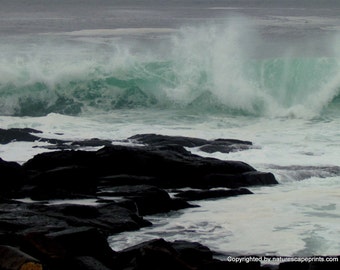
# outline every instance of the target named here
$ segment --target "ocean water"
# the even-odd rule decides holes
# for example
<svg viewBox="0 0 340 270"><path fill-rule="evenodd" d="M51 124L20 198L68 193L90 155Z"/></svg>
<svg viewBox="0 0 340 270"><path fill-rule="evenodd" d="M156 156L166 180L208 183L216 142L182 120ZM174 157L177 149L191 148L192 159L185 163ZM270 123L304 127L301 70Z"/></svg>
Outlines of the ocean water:
<svg viewBox="0 0 340 270"><path fill-rule="evenodd" d="M280 1L276 0L212 1L104 1L77 0L65 1L48 0L14 1L4 0L0 12L0 128L27 127L43 130L42 136L64 139L81 139L96 138L122 140L138 133L154 133L197 137L209 139L230 138L253 141L254 149L226 154L218 153L208 154L192 149L195 154L223 159L242 160L260 170L273 172L280 183L276 186L249 188L256 194L224 199L195 202L202 207L149 217L155 226L136 232L109 237L111 247L117 250L150 238L163 237L168 240L185 239L198 241L223 254L257 254L291 256L340 255L340 230L338 226L340 214L340 3L336 1ZM46 151L44 142L13 142L6 145L0 145L0 158L22 163L38 153Z"/></svg>

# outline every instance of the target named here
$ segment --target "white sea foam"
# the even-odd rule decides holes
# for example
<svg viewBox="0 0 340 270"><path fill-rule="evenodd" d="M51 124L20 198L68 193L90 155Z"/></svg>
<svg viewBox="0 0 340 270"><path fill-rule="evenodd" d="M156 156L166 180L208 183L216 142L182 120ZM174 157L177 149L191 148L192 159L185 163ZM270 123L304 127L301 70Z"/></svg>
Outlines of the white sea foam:
<svg viewBox="0 0 340 270"><path fill-rule="evenodd" d="M340 218L339 211L340 207L339 198L340 177L334 177L321 184L318 179L273 187L252 188L256 195L248 195L222 200L214 200L202 202L196 202L202 207L150 218L155 225L151 228L145 228L138 232L123 233L117 236L112 236L109 240L111 247L115 250L119 250L140 242L159 237L172 241L178 239L178 235L183 239L189 240L196 239L222 254L263 255L298 256L327 255L338 255L340 246L337 240L340 234L337 224Z"/></svg>
<svg viewBox="0 0 340 270"><path fill-rule="evenodd" d="M112 248L117 250L150 238L163 237L169 240L183 239L199 241L213 249L223 253L257 254L297 256L324 255L337 255L340 247L336 240L340 237L338 228L340 206L339 201L340 196L339 160L340 122L336 119L331 120L279 119L257 118L240 116L236 117L193 115L183 115L179 112L172 111L122 110L109 115L81 117L75 117L52 114L45 117L34 118L0 117L0 123L3 128L20 127L29 127L44 130L42 136L64 139L84 139L94 137L105 139L124 139L137 133L157 132L161 134L191 136L209 139L224 138L234 138L254 141L256 149L225 154L219 153L210 154L192 150L198 154L222 159L241 160L247 162L259 170L272 171L281 183L279 186L250 188L255 194L219 200L197 202L201 207L147 218L153 222L154 226L140 231L112 236L110 242ZM44 146L44 143L32 143L14 142L10 144L0 146L0 156L5 159L23 162L38 152L47 151L43 148L32 148L32 146Z"/></svg>
<svg viewBox="0 0 340 270"><path fill-rule="evenodd" d="M225 253L236 252L243 254L292 255L301 256L338 254L339 246L336 240L340 235L337 225L339 220L339 192L340 182L338 166L339 154L339 122L335 120L329 121L294 119L273 119L242 117L215 117L191 115L185 118L170 112L148 111L116 111L114 114L84 118L65 116L54 114L39 118L1 118L2 127L31 127L44 130L43 136L67 139L78 139L96 137L107 139L124 139L137 133L156 132L161 134L191 136L210 139L221 138L235 138L253 141L257 147L250 150L225 154L220 153L208 154L195 150L197 154L223 159L242 160L261 170L272 171L282 184L274 187L249 188L256 194L223 200L196 202L202 206L196 209L189 209L167 215L149 217L155 225L137 232L113 236L110 241L113 249L119 249L154 237L163 237L169 240L184 239L199 241L218 251ZM47 150L36 148L32 149L32 143L17 143L0 146L1 155L8 160L24 161L37 152ZM56 134L62 131L63 135Z"/></svg>

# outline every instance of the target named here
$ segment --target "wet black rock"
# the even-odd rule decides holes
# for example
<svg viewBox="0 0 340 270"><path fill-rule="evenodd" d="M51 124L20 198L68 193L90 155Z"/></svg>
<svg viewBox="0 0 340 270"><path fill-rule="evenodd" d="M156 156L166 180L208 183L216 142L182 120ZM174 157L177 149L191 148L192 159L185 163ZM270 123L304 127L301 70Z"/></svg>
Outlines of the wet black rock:
<svg viewBox="0 0 340 270"><path fill-rule="evenodd" d="M7 197L11 197L15 196L17 192L24 184L27 179L27 174L19 164L15 162L7 162L0 158L0 196Z"/></svg>
<svg viewBox="0 0 340 270"><path fill-rule="evenodd" d="M61 140L55 139L44 138L32 134L41 134L42 132L38 130L29 128L19 128L1 129L0 127L0 144L7 144L16 141L21 141L30 142L39 141L48 142L54 144L62 144L66 142Z"/></svg>
<svg viewBox="0 0 340 270"><path fill-rule="evenodd" d="M103 204L98 206L78 205L67 204L53 205L37 204L14 202L0 204L0 232L13 233L19 233L24 234L32 232L48 233L62 231L69 228L76 227L93 227L98 229L107 235L125 231L136 230L142 227L151 225L151 223L145 220L126 208L124 208L114 203Z"/></svg>
<svg viewBox="0 0 340 270"><path fill-rule="evenodd" d="M66 151L61 151L47 152L36 155L31 159L26 162L23 166L24 169L33 175L37 173L41 173L58 168L66 167L70 167L74 166L91 168L92 163L95 159L95 152L90 151L86 151L64 150Z"/></svg>
<svg viewBox="0 0 340 270"><path fill-rule="evenodd" d="M90 256L78 256L76 257L71 258L67 264L70 269L75 270L108 270L113 269L106 266L101 262L95 258Z"/></svg>
<svg viewBox="0 0 340 270"><path fill-rule="evenodd" d="M113 187L127 185L132 185L130 186L139 185L157 185L161 182L157 177L149 176L130 175L128 174L118 174L114 175L110 175L101 177L99 177L98 181L100 186L103 187Z"/></svg>
<svg viewBox="0 0 340 270"><path fill-rule="evenodd" d="M32 142L40 139L41 138L32 134L37 134L42 133L41 131L33 129L28 128L24 128L20 129L21 128L1 129L0 127L0 144L6 144L15 141L25 141Z"/></svg>
<svg viewBox="0 0 340 270"><path fill-rule="evenodd" d="M224 187L238 187L256 185L278 184L273 174L258 172L248 164L238 161L224 161L212 158L206 158L192 154L181 147L137 147L117 145L113 145L101 149L95 152L81 151L58 151L39 154L24 164L24 168L28 171L37 174L45 173L60 167L72 168L76 167L81 168L89 168L92 173L85 177L92 177L92 181L96 181L97 177L108 182L110 178L117 180L117 176L125 175L126 184L132 184L131 182L142 184L149 184L164 188L194 187L199 188ZM121 178L120 184L124 184Z"/></svg>
<svg viewBox="0 0 340 270"><path fill-rule="evenodd" d="M110 247L107 242L106 237L102 232L95 228L91 227L75 227L77 228L72 228L61 231L46 234L46 238L50 241L52 241L57 245L63 247L63 251L69 256L78 256L85 255L92 256L102 261L108 257L112 257L116 254Z"/></svg>
<svg viewBox="0 0 340 270"><path fill-rule="evenodd" d="M171 136L155 134L138 134L127 138L129 139L139 143L156 146L167 145L178 145L188 147L194 147L201 146L207 144L208 141L204 139L188 137L180 136Z"/></svg>
<svg viewBox="0 0 340 270"><path fill-rule="evenodd" d="M20 269L41 270L42 270L42 265L39 260L23 252L19 249L16 247L8 246L4 245L0 245L0 269L9 270Z"/></svg>
<svg viewBox="0 0 340 270"><path fill-rule="evenodd" d="M251 147L251 143L235 140L220 140L210 141L193 138L164 136L149 134L134 136L130 140L149 146L134 146L112 145L111 141L94 139L74 142L38 138L39 131L28 129L19 129L5 130L0 129L1 144L15 140L32 141L39 140L45 141L67 150L61 150L39 154L22 165L0 159L0 245L8 245L19 249L36 259L49 269L95 269L102 270L115 269L119 270L198 269L239 269L237 265L212 259L212 252L202 244L183 241L167 242L162 239L152 240L119 252L112 251L106 240L107 236L126 231L137 230L143 227L153 225L142 216L192 207L186 200L192 200L232 196L251 193L246 187L257 185L265 185L278 184L271 173L257 171L249 165L240 161L224 161L212 158L207 158L192 154L184 147L201 147L207 151L236 151ZM62 204L50 204L51 199L87 198L98 202L94 205ZM188 187L201 190L197 192L182 192L175 198L170 197L166 188L180 189ZM80 147L97 147L102 145L106 146L96 151L74 150ZM26 203L17 199L28 197L34 199L34 203ZM259 269L259 265L249 264L247 269ZM217 188L228 188L232 190L214 190Z"/></svg>
<svg viewBox="0 0 340 270"><path fill-rule="evenodd" d="M178 146L191 148L195 147L204 152L210 153L219 152L226 153L246 150L254 148L252 142L234 139L225 139L207 140L199 138L180 136L171 136L156 134L137 134L123 141L114 141L120 143L130 141L138 144L142 144L150 146ZM10 129L0 129L0 144L6 144L15 141L24 141L31 142L38 141L51 143L47 146L35 146L48 149L75 150L81 147L90 147L111 146L114 140L102 139L95 138L75 141L63 140L52 138L46 138L39 136L43 132L35 129L25 128L12 128Z"/></svg>
<svg viewBox="0 0 340 270"><path fill-rule="evenodd" d="M182 240L177 240L171 243L171 244L174 249L178 252L179 256L180 259L184 261L193 266L198 266L205 263L205 262L213 260L213 252L207 247L197 242L193 242Z"/></svg>
<svg viewBox="0 0 340 270"><path fill-rule="evenodd" d="M44 234L37 232L30 233L23 236L21 244L21 249L30 254L34 254L35 257L39 258L42 263L50 269L83 269L82 267L89 264L96 267L94 269L112 269L115 263L115 252L111 249L106 240L106 237L97 229L89 227L80 227L76 228L72 228L61 231Z"/></svg>
<svg viewBox="0 0 340 270"><path fill-rule="evenodd" d="M233 188L244 187L256 186L267 185L274 185L278 183L273 174L268 172L252 171L238 174L219 174L221 173L213 174L215 173L205 175L203 182L201 187L206 187L210 188L217 187Z"/></svg>
<svg viewBox="0 0 340 270"><path fill-rule="evenodd" d="M26 186L31 185L31 191L28 195L34 200L45 200L69 198L80 198L89 195L95 195L97 188L96 176L92 173L92 169L88 167L73 165L74 166L58 167L50 170L44 171L31 175L30 181L27 181Z"/></svg>
<svg viewBox="0 0 340 270"><path fill-rule="evenodd" d="M197 200L214 199L231 197L241 195L252 194L254 193L245 188L238 188L240 189L220 190L222 189L216 190L192 190L182 191L176 194L175 196L183 199L188 201Z"/></svg>
<svg viewBox="0 0 340 270"><path fill-rule="evenodd" d="M91 138L93 139L79 141L75 141L71 143L72 146L85 147L95 147L108 146L112 145L112 141L110 140L104 140L96 138Z"/></svg>
<svg viewBox="0 0 340 270"><path fill-rule="evenodd" d="M195 207L180 199L172 199L166 191L159 188L153 186L141 185L135 186L121 186L109 188L109 190L97 193L97 195L104 196L115 196L113 197L121 196L129 200L133 201L140 216L149 215L159 213L168 212L172 210L177 210L191 207Z"/></svg>
<svg viewBox="0 0 340 270"><path fill-rule="evenodd" d="M190 147L188 148L198 147L202 151L209 153L219 152L226 153L238 151L245 150L249 149L253 147L251 142L233 139L225 139L207 140L198 138L179 136L171 136L156 134L138 134L128 138L131 140L138 143L141 143L152 146L178 145L184 147Z"/></svg>
<svg viewBox="0 0 340 270"><path fill-rule="evenodd" d="M197 156L192 154L180 146L140 147L114 145L95 151L84 151L76 150L47 152L37 155L20 167L29 178L18 192L18 196L29 197L35 200L40 200L95 197L107 195L114 196L120 196L116 189L129 188L129 194L121 195L134 202L142 215L168 211L190 207L184 201L170 199L165 191L158 190L158 195L166 193L167 201L161 196L157 197L152 190L168 188L180 188L189 187L203 189L208 189L221 187L232 188L246 187L248 186L278 184L274 176L270 173L257 171L247 164L239 161L225 161ZM148 190L140 186L155 186Z"/></svg>
<svg viewBox="0 0 340 270"><path fill-rule="evenodd" d="M157 178L157 186L162 187L184 187L188 186L193 187L207 185L205 180L206 176L211 174L230 175L234 174L239 175L243 173L255 171L255 169L245 163L236 161L226 161L210 158L204 158L190 153L182 148L180 152L178 149L158 147L137 147L117 146L105 147L96 152L96 158L98 166L98 170L104 175L127 175L149 177Z"/></svg>
<svg viewBox="0 0 340 270"><path fill-rule="evenodd" d="M193 268L186 262L180 258L179 254L173 246L168 242L163 239L153 239L155 240L148 241L126 249L118 253L118 259L122 269L129 269L154 270L159 269L170 270L174 269L183 270L193 270Z"/></svg>

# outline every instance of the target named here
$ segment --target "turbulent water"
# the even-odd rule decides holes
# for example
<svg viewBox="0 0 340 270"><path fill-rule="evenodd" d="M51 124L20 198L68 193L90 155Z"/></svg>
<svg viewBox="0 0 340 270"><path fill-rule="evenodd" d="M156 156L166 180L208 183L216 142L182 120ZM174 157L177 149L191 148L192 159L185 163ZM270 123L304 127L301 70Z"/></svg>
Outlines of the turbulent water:
<svg viewBox="0 0 340 270"><path fill-rule="evenodd" d="M254 195L222 200L199 202L201 208L151 218L155 225L140 232L124 234L110 238L112 249L119 249L142 240L157 237L197 240L222 253L294 255L334 255L340 253L338 222L340 218L340 154L340 22L338 1L250 1L155 1L97 1L83 0L61 1L52 0L10 1L4 0L0 12L0 128L30 127L42 130L43 136L70 139L92 138L123 139L135 134L148 132L206 138L236 138L254 142L254 149L228 154L216 153L208 155L216 158L242 160L261 170L273 172L281 184L275 187L252 188ZM14 142L0 147L0 157L22 163L37 153L44 151L42 142L28 143Z"/></svg>
<svg viewBox="0 0 340 270"><path fill-rule="evenodd" d="M334 50L331 55L309 55L306 45L306 55L300 55L287 49L283 54L265 57L264 52L255 52L263 46L262 41L257 39L255 30L249 30L251 21L244 22L239 18L218 24L211 23L206 25L182 28L160 41L160 45L151 49L133 48L114 39L99 45L87 44L82 48L78 41L74 44L50 37L43 39L42 44L26 44L9 50L3 49L1 55L1 73L0 82L1 104L0 113L4 115L27 116L43 116L53 112L69 115L78 115L89 112L109 112L119 109L144 108L161 109L179 109L196 111L200 113L213 113L220 112L229 114L263 116L283 116L290 114L300 117L314 117L334 110L338 107L340 91L340 55L336 50L338 45L335 38L328 51ZM144 30L135 29L132 33L138 34Z"/></svg>

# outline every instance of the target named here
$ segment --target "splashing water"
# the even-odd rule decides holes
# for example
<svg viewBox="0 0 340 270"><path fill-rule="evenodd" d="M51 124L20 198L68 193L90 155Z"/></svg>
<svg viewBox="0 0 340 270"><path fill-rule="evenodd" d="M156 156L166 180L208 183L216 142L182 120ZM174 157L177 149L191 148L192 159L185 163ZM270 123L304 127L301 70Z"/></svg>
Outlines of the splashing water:
<svg viewBox="0 0 340 270"><path fill-rule="evenodd" d="M154 53L153 49L141 48L137 50L116 38L105 44L79 44L75 42L66 42L55 37L47 41L36 43L18 50L4 48L0 62L0 115L33 116L46 115L51 112L74 115L90 111L94 113L118 109L141 108L181 109L205 113L220 112L224 113L260 116L290 116L311 118L337 108L339 103L340 81L339 55L335 52L330 56L316 56L291 54L292 48L287 48L286 53L268 57L260 50L266 43L250 25L252 23L243 18L220 23L210 24L194 27L185 27L166 38L166 42L162 43L164 55ZM335 40L329 44L337 49Z"/></svg>

